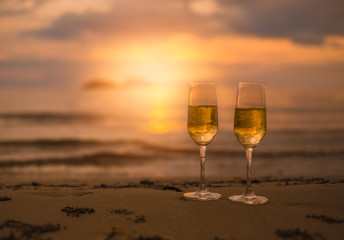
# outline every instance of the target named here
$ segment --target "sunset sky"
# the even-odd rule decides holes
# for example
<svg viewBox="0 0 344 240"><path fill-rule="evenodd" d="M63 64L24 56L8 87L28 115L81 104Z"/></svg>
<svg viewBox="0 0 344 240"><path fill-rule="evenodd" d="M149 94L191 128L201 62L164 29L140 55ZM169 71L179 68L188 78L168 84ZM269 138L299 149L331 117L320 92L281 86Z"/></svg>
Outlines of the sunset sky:
<svg viewBox="0 0 344 240"><path fill-rule="evenodd" d="M69 0L1 0L0 9L0 88L78 88L88 81L112 82L114 86L129 86L137 84L173 84L197 79L202 80L214 80L232 85L238 81L247 80L265 81L272 87L293 87L344 89L344 4L342 0L317 1L263 0L244 1L198 0L191 1L181 0L101 0L97 1Z"/></svg>

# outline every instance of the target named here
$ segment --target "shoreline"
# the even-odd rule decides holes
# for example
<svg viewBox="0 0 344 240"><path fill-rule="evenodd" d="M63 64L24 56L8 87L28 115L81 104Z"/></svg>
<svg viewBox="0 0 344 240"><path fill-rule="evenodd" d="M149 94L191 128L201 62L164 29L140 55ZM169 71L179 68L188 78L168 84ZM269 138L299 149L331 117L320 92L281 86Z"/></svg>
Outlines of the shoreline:
<svg viewBox="0 0 344 240"><path fill-rule="evenodd" d="M129 178L119 178L112 179L106 178L94 179L87 181L68 179L48 179L40 181L32 180L34 181L29 181L13 179L8 179L5 184L4 181L0 181L0 190L3 188L17 188L22 186L45 187L86 187L84 186L92 187L101 186L109 188L123 188L127 187L138 188L142 187L149 188L153 188L157 189L162 186L189 187L198 187L199 182L199 178L189 177L185 177L183 178L179 177L177 178ZM274 184L277 186L317 184L331 184L344 183L344 176L334 176L322 177L318 176L282 177L266 176L264 177L256 177L251 180L252 184L256 184L263 185L269 183ZM246 178L241 178L237 177L229 180L222 178L211 178L212 180L206 180L206 185L209 187L245 186L246 182Z"/></svg>
<svg viewBox="0 0 344 240"><path fill-rule="evenodd" d="M245 188L242 180L219 181L209 181L209 191L222 193L223 198L217 201L203 202L182 199L182 193L190 191L196 191L198 185L198 181L185 181L175 182L142 180L135 183L94 184L90 183L78 184L43 184L35 182L16 185L0 184L0 238L9 239L93 239L106 240L127 239L131 240L192 239L211 240L268 239L313 239L318 240L342 239L344 235L343 221L344 179L327 179L323 178L303 179L294 179L290 178L283 181L261 180L253 183L253 189L257 195L262 195L270 198L266 205L250 206L232 203L227 199L230 195L241 194ZM8 199L1 200L1 196ZM14 238L10 238L12 233Z"/></svg>

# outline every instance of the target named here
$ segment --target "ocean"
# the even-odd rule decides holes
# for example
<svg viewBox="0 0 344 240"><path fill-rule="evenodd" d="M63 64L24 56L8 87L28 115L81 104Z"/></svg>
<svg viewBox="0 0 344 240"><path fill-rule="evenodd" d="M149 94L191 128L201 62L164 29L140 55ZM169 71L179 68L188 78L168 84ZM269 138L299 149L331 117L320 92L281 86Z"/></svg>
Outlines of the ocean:
<svg viewBox="0 0 344 240"><path fill-rule="evenodd" d="M67 183L129 181L148 179L187 179L198 180L200 171L198 146L193 142L186 129L188 86L174 86L154 85L116 89L87 90L83 89L66 90L42 89L0 89L0 183L6 184L28 182L54 182ZM341 91L313 91L305 89L270 89L267 85L267 132L263 140L253 151L252 177L257 179L261 178L332 177L343 177L344 163L344 96ZM246 163L244 149L235 138L233 131L233 123L235 99L235 89L228 87L220 87L218 92L219 130L214 140L207 146L206 177L208 181L220 180L246 179Z"/></svg>

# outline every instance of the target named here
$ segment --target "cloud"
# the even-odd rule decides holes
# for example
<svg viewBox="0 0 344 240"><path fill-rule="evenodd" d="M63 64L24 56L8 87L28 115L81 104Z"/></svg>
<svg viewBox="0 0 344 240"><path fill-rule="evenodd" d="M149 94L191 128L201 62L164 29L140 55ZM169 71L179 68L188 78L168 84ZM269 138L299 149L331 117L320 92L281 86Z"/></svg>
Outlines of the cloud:
<svg viewBox="0 0 344 240"><path fill-rule="evenodd" d="M8 16L21 14L26 13L31 11L36 7L40 6L43 2L42 0L3 0L1 1L0 10L0 16Z"/></svg>
<svg viewBox="0 0 344 240"><path fill-rule="evenodd" d="M84 89L89 90L94 90L107 89L111 89L116 87L116 85L110 80L98 78L94 78L87 81L84 85Z"/></svg>
<svg viewBox="0 0 344 240"><path fill-rule="evenodd" d="M0 62L0 88L5 87L15 88L18 87L29 87L52 88L58 88L67 86L70 87L78 87L82 79L90 75L95 75L90 68L96 64L93 62L83 62L51 61L36 61L33 60L29 61L22 61Z"/></svg>
<svg viewBox="0 0 344 240"><path fill-rule="evenodd" d="M196 69L202 69L207 68L215 69L217 74L216 78L207 75L203 80L212 80L216 79L218 87L224 86L236 89L238 81L258 81L265 82L267 89L292 90L299 89L311 91L313 90L328 91L340 91L344 89L344 83L343 79L344 73L343 63L325 63L317 64L317 63L306 65L291 64L280 66L272 66L269 68L263 68L254 64L234 64L230 65L226 64L215 63L213 64L201 64L193 66Z"/></svg>
<svg viewBox="0 0 344 240"><path fill-rule="evenodd" d="M295 42L307 44L318 44L322 42L327 35L344 35L344 2L340 0L330 0L326 1L318 0L302 0L298 1L282 0L277 1L273 0L262 0L248 1L244 0L230 1L221 0L222 5L229 9L233 8L241 10L241 17L226 15L219 16L226 22L227 27L238 33L243 34L254 35L262 37L283 38L288 38Z"/></svg>
<svg viewBox="0 0 344 240"><path fill-rule="evenodd" d="M141 79L135 78L129 78L124 81L120 83L116 82L113 80L102 78L92 78L85 82L83 86L85 90L98 90L115 89L126 88L137 87L141 87L150 85L148 82Z"/></svg>
<svg viewBox="0 0 344 240"><path fill-rule="evenodd" d="M190 33L201 36L228 35L233 34L257 36L267 38L288 38L297 43L310 44L321 44L327 35L344 35L344 2L340 0L330 0L326 1L320 0L302 0L298 1L282 0L255 0L251 1L241 0L230 1L226 0L196 0L192 1L144 0L139 1L129 0L114 1L113 7L107 13L91 12L85 12L81 14L73 13L66 13L62 15L48 27L31 33L41 37L61 39L78 37L84 34L105 35L112 35L120 37L133 36L141 37L145 36L166 35L176 33Z"/></svg>
<svg viewBox="0 0 344 240"><path fill-rule="evenodd" d="M186 32L192 29L200 29L200 27L196 27L198 22L202 21L202 17L190 12L184 2L180 0L176 1L160 0L143 0L141 1L128 0L124 1L117 1L112 7L112 11L105 13L88 12L83 14L67 13L63 15L54 22L48 27L31 33L42 37L62 39L77 37L84 34L105 35L116 35L120 37L131 36L152 36L161 35L178 32Z"/></svg>

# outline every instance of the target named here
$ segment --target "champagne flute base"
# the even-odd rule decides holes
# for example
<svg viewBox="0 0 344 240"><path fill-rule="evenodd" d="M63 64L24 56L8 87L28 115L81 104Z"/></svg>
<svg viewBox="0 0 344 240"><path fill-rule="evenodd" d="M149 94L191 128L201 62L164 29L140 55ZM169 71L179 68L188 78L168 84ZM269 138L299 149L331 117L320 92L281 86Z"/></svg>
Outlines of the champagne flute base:
<svg viewBox="0 0 344 240"><path fill-rule="evenodd" d="M247 195L243 194L241 195L234 195L229 197L229 200L233 202L238 203L252 205L264 204L268 202L268 198L267 198L263 196L257 196L253 194Z"/></svg>
<svg viewBox="0 0 344 240"><path fill-rule="evenodd" d="M202 190L204 191L199 191L187 193L186 193L182 196L186 199L194 200L205 201L217 200L221 198L222 196L221 194L217 193L210 192L207 190Z"/></svg>

